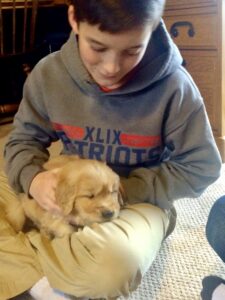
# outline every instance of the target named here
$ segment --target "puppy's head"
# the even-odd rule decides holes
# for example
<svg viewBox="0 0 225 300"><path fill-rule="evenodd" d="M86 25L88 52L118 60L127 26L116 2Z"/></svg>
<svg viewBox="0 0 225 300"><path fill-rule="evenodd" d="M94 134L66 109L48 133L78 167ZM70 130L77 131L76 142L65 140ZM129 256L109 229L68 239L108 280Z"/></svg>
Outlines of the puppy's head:
<svg viewBox="0 0 225 300"><path fill-rule="evenodd" d="M119 176L114 172L105 164L95 160L79 159L66 163L64 167L59 168L59 177L58 185L56 189L56 198L64 213L69 222L75 225L80 226L88 225L97 222L99 223L111 220L118 216L122 199L120 191L120 183Z"/></svg>

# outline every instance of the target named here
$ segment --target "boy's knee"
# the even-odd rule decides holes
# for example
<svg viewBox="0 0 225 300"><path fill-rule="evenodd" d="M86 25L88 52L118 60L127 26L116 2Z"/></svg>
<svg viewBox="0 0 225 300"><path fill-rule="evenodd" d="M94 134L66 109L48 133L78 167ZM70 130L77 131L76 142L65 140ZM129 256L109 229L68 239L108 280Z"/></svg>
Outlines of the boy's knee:
<svg viewBox="0 0 225 300"><path fill-rule="evenodd" d="M209 244L213 247L215 251L224 243L225 245L225 243L224 239L221 239L221 234L225 229L225 196L223 196L216 201L212 207L210 212L209 215L206 226L206 234Z"/></svg>
<svg viewBox="0 0 225 300"><path fill-rule="evenodd" d="M225 212L225 196L220 197L218 200L216 200L212 207L210 214L210 215L213 214L224 214Z"/></svg>
<svg viewBox="0 0 225 300"><path fill-rule="evenodd" d="M225 196L224 196L220 198L213 204L213 205L210 211L207 222L207 227L206 225L207 232L214 231L214 228L218 228L218 222L224 221L225 211ZM225 222L224 223L225 225Z"/></svg>
<svg viewBox="0 0 225 300"><path fill-rule="evenodd" d="M85 269L87 266L86 279L86 283L90 288L90 292L95 292L89 297L112 297L120 295L125 295L134 290L140 282L142 276L150 266L156 255L159 249L164 236L164 214L159 209L146 205L133 206L122 213L120 219L114 221L106 224L96 224L92 229L88 228L83 230L79 239L85 244L86 249L90 249L90 252L93 257L91 265L85 260Z"/></svg>
<svg viewBox="0 0 225 300"><path fill-rule="evenodd" d="M114 297L122 295L127 296L129 292L135 290L139 284L141 280L142 275L141 274L139 257L134 252L132 249L120 243L116 245L106 245L99 251L97 259L90 267L92 272L88 272L86 279L87 279L87 284L90 289L90 297Z"/></svg>

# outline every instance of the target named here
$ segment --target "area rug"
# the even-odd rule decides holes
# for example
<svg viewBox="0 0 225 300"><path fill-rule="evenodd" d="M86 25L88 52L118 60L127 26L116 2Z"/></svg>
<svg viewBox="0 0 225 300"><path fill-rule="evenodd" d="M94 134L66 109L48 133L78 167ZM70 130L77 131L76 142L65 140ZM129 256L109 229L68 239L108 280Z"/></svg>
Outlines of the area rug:
<svg viewBox="0 0 225 300"><path fill-rule="evenodd" d="M200 300L201 284L203 278L209 274L213 274L225 278L225 266L212 249L208 243L205 236L205 226L210 209L215 200L225 194L225 164L223 166L221 177L202 194L201 197L195 199L185 198L177 201L175 205L177 210L178 216L177 225L175 230L171 235L164 243L155 261L150 269L144 277L140 286L129 298L129 300ZM121 297L120 300L125 299Z"/></svg>

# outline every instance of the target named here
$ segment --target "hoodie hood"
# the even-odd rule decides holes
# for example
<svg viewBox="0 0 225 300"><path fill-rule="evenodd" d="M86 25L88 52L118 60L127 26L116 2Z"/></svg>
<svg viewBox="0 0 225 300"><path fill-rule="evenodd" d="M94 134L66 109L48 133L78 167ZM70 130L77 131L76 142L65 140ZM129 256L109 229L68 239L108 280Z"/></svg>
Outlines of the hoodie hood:
<svg viewBox="0 0 225 300"><path fill-rule="evenodd" d="M117 90L110 92L111 95L125 94L137 92L146 88L158 81L173 73L182 63L182 57L177 47L172 40L167 31L164 23L161 19L161 21L156 29L153 33L144 56L141 61L134 70L134 73L127 83ZM61 58L65 67L71 76L81 89L91 93L102 92L98 85L93 80L84 66L79 54L79 51L76 37L74 33L72 32L68 41L61 47ZM75 53L73 57L71 57L71 53Z"/></svg>

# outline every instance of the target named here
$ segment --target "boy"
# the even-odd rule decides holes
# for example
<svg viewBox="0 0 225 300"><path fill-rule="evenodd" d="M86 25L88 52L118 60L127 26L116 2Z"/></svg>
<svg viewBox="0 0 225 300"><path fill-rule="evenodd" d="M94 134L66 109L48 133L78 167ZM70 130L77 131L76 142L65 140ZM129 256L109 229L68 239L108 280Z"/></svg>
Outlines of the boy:
<svg viewBox="0 0 225 300"><path fill-rule="evenodd" d="M31 232L26 235L14 233L2 216L7 243L0 257L1 262L4 258L5 270L0 276L3 283L0 292L6 298L20 293L31 288L30 293L37 299L47 299L43 284L51 295L50 300L67 298L49 286L78 297L114 297L127 294L139 284L142 275L146 272L156 255L163 240L174 229L176 216L172 202L180 197L200 195L208 185L218 178L221 164L220 157L214 141L201 96L190 76L181 66L182 60L178 50L171 40L161 20L164 4L164 0L74 0L69 7L68 17L72 30L70 38L60 51L52 54L40 61L29 76L24 88L23 99L14 122L15 127L5 148L6 170L10 184L16 192L25 192L35 199L44 209L54 212L61 213L55 201L54 189L57 183L57 178L52 172L44 170L42 166L49 156L47 149L53 141L61 139L65 154L78 154L83 157L94 158L105 161L119 174L130 205L121 212L120 218L113 222L92 226L63 239L46 240L36 232ZM9 196L1 195L1 201L9 201L14 194L9 189L3 176L2 181ZM9 263L18 265L10 272ZM11 249L16 249L12 256Z"/></svg>

